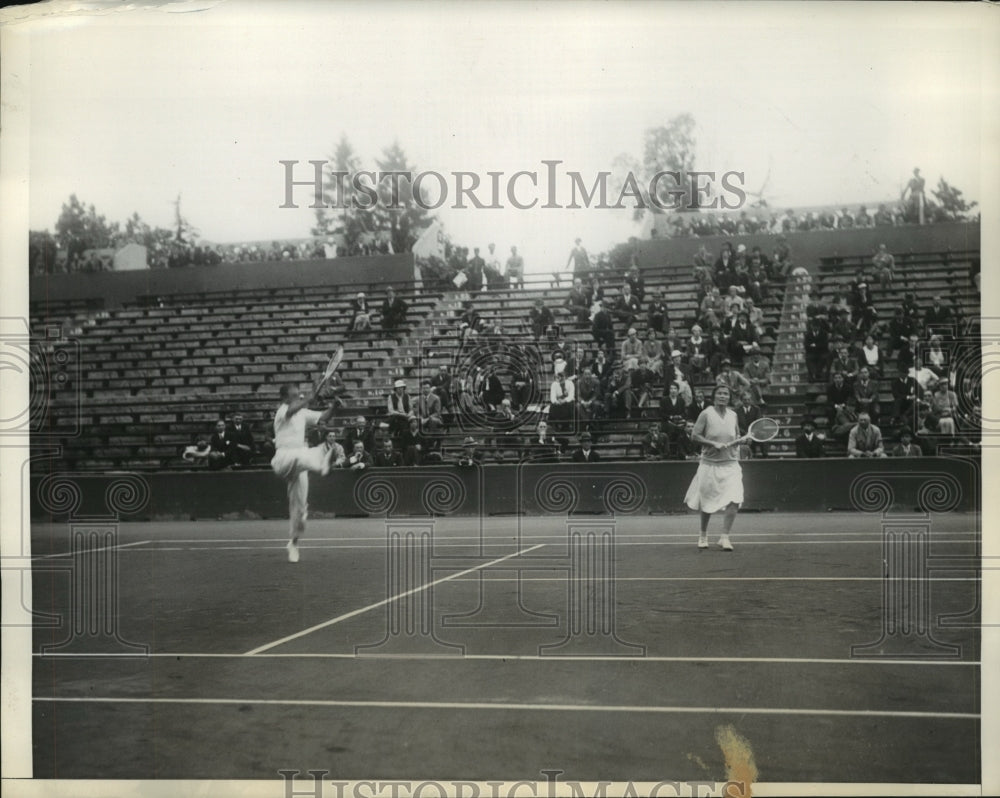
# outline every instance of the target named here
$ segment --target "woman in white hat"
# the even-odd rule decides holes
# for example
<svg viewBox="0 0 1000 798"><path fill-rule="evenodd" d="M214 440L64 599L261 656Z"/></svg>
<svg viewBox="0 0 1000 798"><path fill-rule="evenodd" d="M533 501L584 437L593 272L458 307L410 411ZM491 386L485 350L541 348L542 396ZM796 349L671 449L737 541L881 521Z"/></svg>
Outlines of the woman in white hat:
<svg viewBox="0 0 1000 798"><path fill-rule="evenodd" d="M355 332L368 331L371 327L371 321L370 317L371 311L364 292L358 292L355 299L351 302L353 314L349 327L350 331Z"/></svg>
<svg viewBox="0 0 1000 798"><path fill-rule="evenodd" d="M708 548L708 525L712 514L724 511L723 531L718 544L725 552L734 550L729 535L740 506L744 500L742 470L739 461L739 444L747 439L739 435L736 413L729 405L730 391L726 385L718 385L713 392L713 404L699 414L690 436L692 442L703 445L699 466L685 497L685 503L693 510L700 512L700 532L698 549Z"/></svg>

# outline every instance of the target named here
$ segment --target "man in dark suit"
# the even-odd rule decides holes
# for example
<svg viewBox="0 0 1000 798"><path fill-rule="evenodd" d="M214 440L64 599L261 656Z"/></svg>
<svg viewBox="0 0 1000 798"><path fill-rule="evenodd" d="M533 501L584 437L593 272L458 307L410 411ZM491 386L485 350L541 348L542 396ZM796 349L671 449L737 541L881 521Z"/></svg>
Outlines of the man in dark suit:
<svg viewBox="0 0 1000 798"><path fill-rule="evenodd" d="M539 340L544 336L553 332L555 322L554 317L550 309L545 306L543 299L539 298L535 300L535 305L529 312L529 322L535 341Z"/></svg>
<svg viewBox="0 0 1000 798"><path fill-rule="evenodd" d="M244 416L240 413L234 413L232 420L232 424L228 431L231 446L230 451L231 457L234 467L244 467L250 465L255 451L253 436L249 428L244 422Z"/></svg>
<svg viewBox="0 0 1000 798"><path fill-rule="evenodd" d="M815 431L815 425L812 419L807 418L802 421L802 431L795 441L796 453L796 457L801 458L820 458L824 456L824 441L818 437Z"/></svg>
<svg viewBox="0 0 1000 798"><path fill-rule="evenodd" d="M668 436L661 431L661 426L658 421L651 422L649 431L644 437L642 443L642 455L645 460L662 460L668 457L670 442Z"/></svg>
<svg viewBox="0 0 1000 798"><path fill-rule="evenodd" d="M376 453L374 465L379 468L392 467L402 467L403 463L403 457L401 452L394 449L392 438L386 438L383 443L383 447Z"/></svg>
<svg viewBox="0 0 1000 798"><path fill-rule="evenodd" d="M572 454L572 462L596 462L600 460L598 453L592 447L592 438L589 432L585 432L580 435L580 447Z"/></svg>
<svg viewBox="0 0 1000 798"><path fill-rule="evenodd" d="M644 280L640 273L638 266L633 263L626 277L626 282L629 286L632 294L634 294L640 304L644 301L646 293Z"/></svg>
<svg viewBox="0 0 1000 798"><path fill-rule="evenodd" d="M576 320L578 324L584 325L589 321L590 313L590 302L586 292L584 289L582 279L578 277L574 281L573 285L564 304L568 311Z"/></svg>
<svg viewBox="0 0 1000 798"><path fill-rule="evenodd" d="M805 335L806 357L806 363L810 382L820 382L824 379L829 353L829 335L826 328L818 318L813 317L809 322Z"/></svg>
<svg viewBox="0 0 1000 798"><path fill-rule="evenodd" d="M383 303L381 309L381 323L383 330L387 331L396 329L402 326L405 322L408 309L407 303L396 295L391 285L387 290L386 298Z"/></svg>
<svg viewBox="0 0 1000 798"><path fill-rule="evenodd" d="M601 309L594 315L591 328L592 336L599 346L603 346L607 352L612 353L615 351L615 346L614 323L608 308L608 302L606 299L602 304Z"/></svg>
<svg viewBox="0 0 1000 798"><path fill-rule="evenodd" d="M209 441L209 453L207 459L208 465L211 470L219 470L227 468L232 465L231 441L225 420L216 421L215 429Z"/></svg>
<svg viewBox="0 0 1000 798"><path fill-rule="evenodd" d="M748 394L745 391L741 396L736 411L737 424L741 435L746 435L748 429L751 423L762 417L762 415L759 407L752 405ZM750 450L756 456L767 458L770 444L753 441L749 441Z"/></svg>
<svg viewBox="0 0 1000 798"><path fill-rule="evenodd" d="M554 462L558 459L559 443L549 434L547 421L539 421L536 429L536 433L530 437L526 446L522 453L522 458L535 462Z"/></svg>
<svg viewBox="0 0 1000 798"><path fill-rule="evenodd" d="M351 470L363 470L372 466L373 462L370 454L365 449L362 440L355 440L353 446L353 452L348 456L344 467Z"/></svg>

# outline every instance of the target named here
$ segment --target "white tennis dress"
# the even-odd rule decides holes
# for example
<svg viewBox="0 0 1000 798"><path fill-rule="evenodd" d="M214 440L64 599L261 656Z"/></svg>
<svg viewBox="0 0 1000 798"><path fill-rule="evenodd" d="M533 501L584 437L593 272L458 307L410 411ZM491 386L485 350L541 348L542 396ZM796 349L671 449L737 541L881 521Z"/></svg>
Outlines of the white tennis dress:
<svg viewBox="0 0 1000 798"><path fill-rule="evenodd" d="M709 445L703 445L699 466L685 497L685 503L693 510L708 513L718 512L732 503L739 505L744 501L742 470L739 461L738 445L718 450ZM701 411L695 423L693 433L716 442L729 443L739 437L736 412L728 407L721 416L713 405Z"/></svg>
<svg viewBox="0 0 1000 798"><path fill-rule="evenodd" d="M310 424L316 425L322 416L322 412L303 408L291 416L287 415L288 405L284 403L279 406L274 418L275 444L276 450L271 462L274 473L286 481L290 515L290 538L294 541L304 533L308 512L308 471L327 474L329 453L323 445L308 447L305 440L306 427Z"/></svg>

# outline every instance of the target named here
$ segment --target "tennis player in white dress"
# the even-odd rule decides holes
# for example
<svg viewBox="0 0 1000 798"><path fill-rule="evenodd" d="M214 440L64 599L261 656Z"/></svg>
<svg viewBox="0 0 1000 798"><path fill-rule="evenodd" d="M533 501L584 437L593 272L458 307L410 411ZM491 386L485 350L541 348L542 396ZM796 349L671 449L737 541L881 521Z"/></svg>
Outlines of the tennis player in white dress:
<svg viewBox="0 0 1000 798"><path fill-rule="evenodd" d="M700 524L699 549L708 548L708 525L712 514L724 511L723 531L718 544L725 552L734 550L729 535L740 506L744 499L742 472L739 460L739 444L748 439L739 435L736 413L729 405L730 389L722 384L713 391L713 404L699 414L691 434L691 441L703 445L699 466L685 497L685 503L693 510L700 512Z"/></svg>

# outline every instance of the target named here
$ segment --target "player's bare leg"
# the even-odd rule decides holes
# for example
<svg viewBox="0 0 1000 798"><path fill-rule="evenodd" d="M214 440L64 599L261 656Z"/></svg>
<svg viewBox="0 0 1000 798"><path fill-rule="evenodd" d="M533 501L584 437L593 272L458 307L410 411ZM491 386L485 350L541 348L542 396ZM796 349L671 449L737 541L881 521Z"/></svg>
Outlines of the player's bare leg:
<svg viewBox="0 0 1000 798"><path fill-rule="evenodd" d="M734 502L730 502L724 510L723 527L723 533L719 540L719 546L725 551L732 551L733 547L729 537L730 532L740 507Z"/></svg>
<svg viewBox="0 0 1000 798"><path fill-rule="evenodd" d="M700 533L698 545L698 549L707 549L709 546L707 532L711 514L706 512L700 512Z"/></svg>

